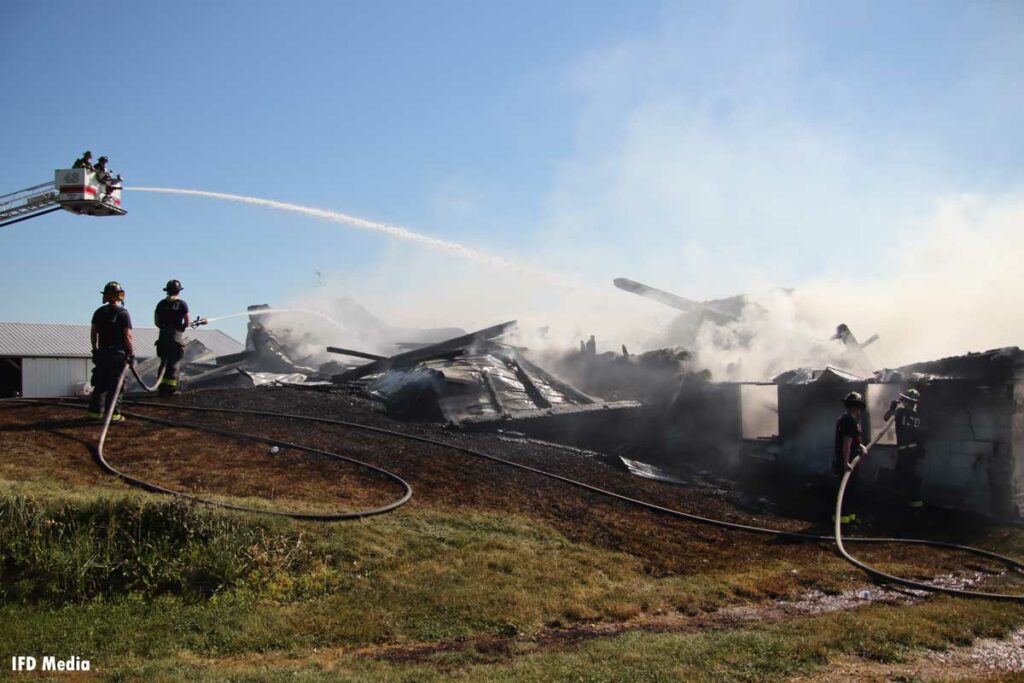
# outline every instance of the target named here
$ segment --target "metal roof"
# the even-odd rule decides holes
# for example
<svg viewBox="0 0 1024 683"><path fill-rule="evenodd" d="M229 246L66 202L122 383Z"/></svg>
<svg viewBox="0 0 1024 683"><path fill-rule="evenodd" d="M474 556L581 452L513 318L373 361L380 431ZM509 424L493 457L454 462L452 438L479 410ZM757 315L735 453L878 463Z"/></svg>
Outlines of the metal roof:
<svg viewBox="0 0 1024 683"><path fill-rule="evenodd" d="M0 357L90 357L90 325L0 322ZM220 330L202 329L189 329L185 335L186 340L196 339L217 356L239 353L246 349L243 345ZM158 334L157 328L147 328L133 329L136 355L141 358L155 355L155 345Z"/></svg>

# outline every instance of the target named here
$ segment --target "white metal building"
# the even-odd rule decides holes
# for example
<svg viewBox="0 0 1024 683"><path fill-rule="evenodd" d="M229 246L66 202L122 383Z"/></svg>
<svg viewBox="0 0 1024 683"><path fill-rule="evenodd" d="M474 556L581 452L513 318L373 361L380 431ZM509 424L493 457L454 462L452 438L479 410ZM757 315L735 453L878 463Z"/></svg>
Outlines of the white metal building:
<svg viewBox="0 0 1024 683"><path fill-rule="evenodd" d="M78 324L49 324L0 322L0 397L18 395L26 397L72 396L78 386L89 381L92 368L91 357L90 326ZM189 329L185 338L198 340L215 356L239 353L245 350L245 346L219 330L201 329ZM155 355L157 328L135 328L133 332L137 357L141 359Z"/></svg>

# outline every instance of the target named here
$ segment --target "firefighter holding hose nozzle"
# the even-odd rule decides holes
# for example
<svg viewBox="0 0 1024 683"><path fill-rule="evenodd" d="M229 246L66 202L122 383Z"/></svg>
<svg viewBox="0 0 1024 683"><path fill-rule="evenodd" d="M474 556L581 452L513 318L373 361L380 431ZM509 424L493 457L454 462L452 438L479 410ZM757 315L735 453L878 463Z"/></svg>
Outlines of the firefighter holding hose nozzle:
<svg viewBox="0 0 1024 683"><path fill-rule="evenodd" d="M119 189L119 185L123 180L120 175L115 176L107 167L109 160L107 156L100 156L95 166L91 168L95 172L97 181L105 187L105 195L101 198L105 201L109 199L115 189Z"/></svg>
<svg viewBox="0 0 1024 683"><path fill-rule="evenodd" d="M120 396L116 389L126 365L134 361L134 352L131 317L123 306L125 291L117 281L111 281L102 289L103 305L93 313L90 336L94 368L91 383L93 388L87 414L90 419L102 420L105 413L113 407L112 422L121 422L125 419L120 413Z"/></svg>
<svg viewBox="0 0 1024 683"><path fill-rule="evenodd" d="M166 297L158 302L153 315L159 334L156 344L158 356L164 368L164 372L158 388L158 394L163 397L174 395L179 392L180 365L184 355L184 341L183 334L190 324L188 304L178 296L184 288L179 280L171 279L165 286Z"/></svg>
<svg viewBox="0 0 1024 683"><path fill-rule="evenodd" d="M860 418L867 405L859 392L854 391L847 394L842 401L847 411L837 420L835 434L835 454L833 464L833 472L841 478L847 470L851 470L853 460L867 455L867 450L863 444ZM856 513L851 510L856 504L855 474L847 484L847 499L850 503L847 514L843 515L840 521L844 524L851 524L857 521Z"/></svg>
<svg viewBox="0 0 1024 683"><path fill-rule="evenodd" d="M897 457L895 469L895 482L898 494L913 515L919 515L924 505L922 494L922 481L917 471L919 461L924 458L922 422L919 411L920 394L916 389L911 389L901 394L897 400L892 401L884 417L887 421L895 417L897 445Z"/></svg>

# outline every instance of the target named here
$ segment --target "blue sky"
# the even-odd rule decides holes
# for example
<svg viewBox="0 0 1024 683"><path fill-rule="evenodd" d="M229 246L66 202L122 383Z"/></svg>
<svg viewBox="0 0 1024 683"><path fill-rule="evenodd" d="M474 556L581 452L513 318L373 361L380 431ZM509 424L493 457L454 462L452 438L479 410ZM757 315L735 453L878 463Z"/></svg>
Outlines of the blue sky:
<svg viewBox="0 0 1024 683"><path fill-rule="evenodd" d="M856 269L868 277L894 266L884 247L920 228L942 198L964 193L993 197L1018 196L1024 184L1024 83L1024 4L1017 2L793 2L223 2L156 3L7 2L0 5L0 60L5 67L5 163L0 170L0 193L46 180L85 148L107 155L129 184L239 193L332 209L461 242L601 286L622 275L698 296L724 296L757 284L792 285ZM515 313L504 292L519 285L502 279L500 293L466 284L480 273L447 257L311 218L211 200L125 192L126 218L92 219L58 213L0 231L1 320L87 321L103 282L118 278L129 289L128 309L145 321L167 278L182 279L195 312L218 316L256 302L285 303L316 289L318 269L333 292L396 310L424 310L418 295L436 286L498 301ZM465 326L477 320L450 308L415 322Z"/></svg>

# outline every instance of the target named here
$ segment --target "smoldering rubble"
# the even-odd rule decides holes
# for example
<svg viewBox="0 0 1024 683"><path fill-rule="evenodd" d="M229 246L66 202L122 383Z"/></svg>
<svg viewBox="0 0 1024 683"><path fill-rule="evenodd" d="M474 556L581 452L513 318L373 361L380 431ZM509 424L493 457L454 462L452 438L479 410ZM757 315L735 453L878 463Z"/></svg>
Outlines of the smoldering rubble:
<svg viewBox="0 0 1024 683"><path fill-rule="evenodd" d="M244 353L215 357L197 342L187 345L182 382L189 388L291 386L326 391L358 392L377 401L381 409L401 419L442 422L455 429L500 431L514 437L535 438L599 452L634 474L674 481L762 477L798 488L830 487L834 421L840 411L839 399L851 390L863 394L868 405L863 420L865 431L874 437L883 427L882 415L892 399L912 386L922 393L922 419L934 427L927 431L927 459L921 471L929 503L1000 519L1017 518L1024 498L1024 422L1017 407L1024 396L1024 353L1015 347L890 368L872 369L867 349L877 336L860 343L850 328L840 323L819 358L829 362L790 368L764 379L739 381L713 375L684 344L636 352L622 346L616 351L598 351L599 340L590 335L571 350L531 349L518 345L517 322L509 321L467 333L457 328L426 331L403 330L412 341L392 341L389 353L332 345L320 335L314 340L294 319L285 323L260 313L267 305L252 306ZM891 434L878 444L861 475L867 489L882 497L893 495L896 448ZM676 320L675 328L729 323L740 302L682 303L661 291L656 296L694 319ZM158 370L152 360L140 368L144 378L153 378ZM629 282L632 290L649 294L639 283ZM743 345L729 349L742 358Z"/></svg>

